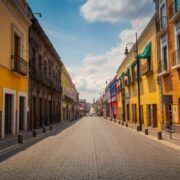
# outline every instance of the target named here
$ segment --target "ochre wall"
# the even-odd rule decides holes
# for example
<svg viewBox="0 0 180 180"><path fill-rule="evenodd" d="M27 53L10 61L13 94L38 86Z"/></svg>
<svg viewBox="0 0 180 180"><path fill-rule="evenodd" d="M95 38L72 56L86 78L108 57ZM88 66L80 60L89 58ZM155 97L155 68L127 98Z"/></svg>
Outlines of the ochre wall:
<svg viewBox="0 0 180 180"><path fill-rule="evenodd" d="M143 107L144 124L147 125L147 114L146 105L149 104L157 104L157 121L159 129L161 126L161 122L160 103L160 94L159 87L157 79L158 75L157 74L158 65L157 54L157 42L155 21L153 21L153 24L151 21L151 25L148 25L148 28L145 33L141 36L140 37L138 41L138 45L139 53L143 53L144 49L149 42L151 42L152 54L153 69L153 73L149 74L145 76L142 76L140 83L141 99L141 104ZM137 123L138 121L138 106L137 85L137 80L135 83L131 83L130 87L125 87L125 90L126 94L129 90L130 95L130 99L125 101L125 103L130 105L130 120L132 123L132 104L136 104L137 106ZM117 73L117 77L119 77L122 72L125 71L128 66L135 60L134 54L135 53L131 51L127 57L126 57L122 66L118 69ZM121 108L122 110L122 102L118 101L118 109ZM118 93L118 100L120 100L121 98L121 93ZM145 63L142 61L147 61L142 59L140 63Z"/></svg>

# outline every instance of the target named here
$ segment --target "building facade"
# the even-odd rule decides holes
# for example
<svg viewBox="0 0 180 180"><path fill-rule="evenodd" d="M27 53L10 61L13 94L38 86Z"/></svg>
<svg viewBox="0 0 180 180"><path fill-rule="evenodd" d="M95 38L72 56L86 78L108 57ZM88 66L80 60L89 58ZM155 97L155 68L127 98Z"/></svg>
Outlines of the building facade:
<svg viewBox="0 0 180 180"><path fill-rule="evenodd" d="M36 129L43 128L52 124L57 123L61 121L61 106L62 101L61 100L62 96L61 79L62 63L60 58L43 30L40 25L38 21L29 9L32 23L30 30L29 36L30 52L30 60L29 66L30 64L29 75L29 100L30 110L29 123L28 125L29 129Z"/></svg>
<svg viewBox="0 0 180 180"><path fill-rule="evenodd" d="M108 117L110 118L110 113L111 105L110 92L109 85L111 84L108 84L105 89L104 98L104 113L103 113L105 118L109 118Z"/></svg>
<svg viewBox="0 0 180 180"><path fill-rule="evenodd" d="M110 107L111 111L110 112L111 119L112 119L116 120L117 118L118 109L116 108L118 108L117 104L118 106L117 97L117 86L116 88L117 84L117 80L116 75L112 81L111 81L109 86L110 94L110 102L111 100Z"/></svg>
<svg viewBox="0 0 180 180"><path fill-rule="evenodd" d="M156 7L157 34L158 36L157 42L158 46L159 56L158 55L159 63L158 75L159 77L162 97L161 95L161 101L162 107L161 105L162 121L162 128L173 128L176 132L180 132L180 0L154 0Z"/></svg>
<svg viewBox="0 0 180 180"><path fill-rule="evenodd" d="M149 127L150 126L156 128L156 127L161 128L162 121L161 120L161 115L160 111L161 107L160 102L160 91L159 87L158 74L157 72L158 68L157 47L157 43L156 24L155 17L153 17L144 30L138 39L138 48L139 52L138 57L134 56L134 48L132 48L128 55L124 59L117 72L118 82L118 117L124 121L135 123L139 124L138 97L138 84L137 77L138 79L137 65L137 57L140 61L140 107L141 120L145 127Z"/></svg>
<svg viewBox="0 0 180 180"><path fill-rule="evenodd" d="M0 37L1 37L0 44L0 103L0 138L3 138L9 135L15 135L22 131L27 130L28 102L28 94L27 96L28 88L28 68L29 52L28 37L29 27L31 24L31 22L27 15L27 8L26 3L22 0L13 0L9 1L3 0L0 3L0 20L1 24Z"/></svg>
<svg viewBox="0 0 180 180"><path fill-rule="evenodd" d="M79 114L79 93L78 93L74 84L68 72L65 67L64 65L62 68L62 73L61 77L63 93L62 96L62 110L61 108L62 115L62 119L65 120L69 120L71 121L78 118Z"/></svg>
<svg viewBox="0 0 180 180"><path fill-rule="evenodd" d="M87 103L86 99L80 99L79 102L79 113L80 117L81 117L85 116L88 112L87 107Z"/></svg>

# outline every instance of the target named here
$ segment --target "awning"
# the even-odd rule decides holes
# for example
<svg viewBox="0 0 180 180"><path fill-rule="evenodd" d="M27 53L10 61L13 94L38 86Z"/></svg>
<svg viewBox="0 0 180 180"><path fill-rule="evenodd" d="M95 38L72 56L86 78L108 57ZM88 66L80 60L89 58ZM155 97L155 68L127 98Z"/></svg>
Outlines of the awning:
<svg viewBox="0 0 180 180"><path fill-rule="evenodd" d="M139 54L138 57L140 59L149 59L151 56L151 42L147 44L145 48L143 53Z"/></svg>

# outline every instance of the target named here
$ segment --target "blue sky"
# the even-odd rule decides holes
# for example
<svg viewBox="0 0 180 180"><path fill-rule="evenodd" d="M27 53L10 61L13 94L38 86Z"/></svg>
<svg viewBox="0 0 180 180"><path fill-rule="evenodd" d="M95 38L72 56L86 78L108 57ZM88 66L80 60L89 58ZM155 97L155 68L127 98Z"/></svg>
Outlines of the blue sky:
<svg viewBox="0 0 180 180"><path fill-rule="evenodd" d="M28 0L33 12L41 12L43 17L38 18L41 24L51 40L53 44L62 58L64 64L68 66L72 66L81 65L83 58L88 54L99 54L104 52L114 45L118 42L117 38L120 31L128 25L127 23L120 23L114 24L106 22L98 23L100 22L91 23L85 20L80 13L80 8L85 2L85 0Z"/></svg>
<svg viewBox="0 0 180 180"><path fill-rule="evenodd" d="M87 0L27 0L31 7L34 13L38 12L42 13L42 17L38 18L40 23L52 42L55 48L61 57L63 62L68 70L80 94L80 98L85 98L92 103L93 97L97 98L104 90L106 80L110 80L114 77L119 66L124 58L123 51L124 53L125 44L130 41L134 41L136 32L140 35L146 25L154 13L154 5L153 0Z"/></svg>

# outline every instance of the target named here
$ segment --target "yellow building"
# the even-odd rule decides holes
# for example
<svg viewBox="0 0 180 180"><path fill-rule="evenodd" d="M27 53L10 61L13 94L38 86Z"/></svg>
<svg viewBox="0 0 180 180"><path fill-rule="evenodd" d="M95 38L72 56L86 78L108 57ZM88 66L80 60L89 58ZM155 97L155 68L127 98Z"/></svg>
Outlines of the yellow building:
<svg viewBox="0 0 180 180"><path fill-rule="evenodd" d="M138 40L139 59L140 63L140 100L141 102L140 107L141 115L141 119L144 125L144 126L161 127L160 101L160 92L158 82L158 76L157 71L158 67L157 52L157 44L156 27L155 18L153 17L141 35ZM128 55L127 55L118 69L117 74L118 80L118 117L120 120L123 119L132 123L139 123L138 98L137 70L137 60L135 60L134 48L132 48Z"/></svg>
<svg viewBox="0 0 180 180"><path fill-rule="evenodd" d="M63 92L62 95L62 110L61 112L63 121L64 120L72 120L76 118L77 112L77 105L79 97L79 93L78 93L66 68L63 65L62 69L61 80Z"/></svg>
<svg viewBox="0 0 180 180"><path fill-rule="evenodd" d="M28 29L31 23L29 19L26 14L26 2L22 0L13 0L9 1L5 0L0 0L0 25L1 23L0 34L1 39L0 42L0 128L0 138L4 138L8 135L13 135L17 134L21 130L27 130L27 124L28 98L27 94L28 84L27 78L28 60L28 50L29 52L28 43Z"/></svg>

